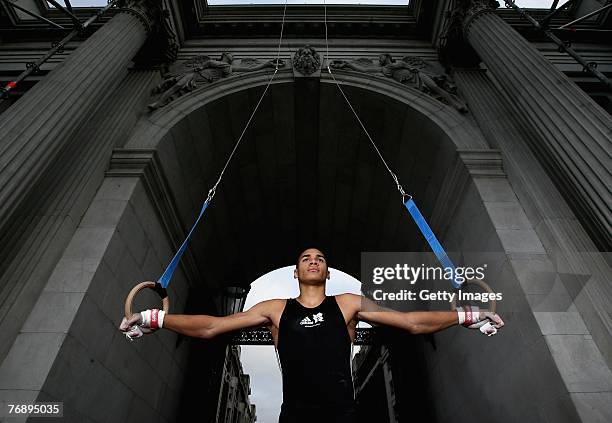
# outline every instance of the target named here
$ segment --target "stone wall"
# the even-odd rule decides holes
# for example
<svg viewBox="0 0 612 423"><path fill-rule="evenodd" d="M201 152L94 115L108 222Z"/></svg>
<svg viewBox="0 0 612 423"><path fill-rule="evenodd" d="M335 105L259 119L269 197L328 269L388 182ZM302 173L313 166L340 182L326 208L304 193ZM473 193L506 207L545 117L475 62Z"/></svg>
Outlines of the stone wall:
<svg viewBox="0 0 612 423"><path fill-rule="evenodd" d="M477 331L453 329L434 334L434 343L424 343L432 396L438 421L467 421L471 420L503 422L575 422L580 421L550 351L534 317L513 264L515 255L536 259L545 253L537 236L529 224L508 181L499 173L486 176L481 174L467 184L443 241L449 251L475 252L475 257L490 257L486 274L492 290L503 294L503 300L498 303L498 311L507 325L497 336L486 337ZM472 177L477 170L471 169Z"/></svg>
<svg viewBox="0 0 612 423"><path fill-rule="evenodd" d="M4 401L63 401L65 422L127 422L156 420L172 422L177 414L189 343L177 343L177 335L167 330L130 343L117 329L123 315L123 303L126 295L135 283L156 278L172 255L172 248L141 182L136 178L110 178L105 180L75 233L11 350L0 368L0 395ZM187 296L188 286L183 272L179 267L169 288L172 312L182 312ZM160 302L152 294L143 296L134 307L155 305Z"/></svg>

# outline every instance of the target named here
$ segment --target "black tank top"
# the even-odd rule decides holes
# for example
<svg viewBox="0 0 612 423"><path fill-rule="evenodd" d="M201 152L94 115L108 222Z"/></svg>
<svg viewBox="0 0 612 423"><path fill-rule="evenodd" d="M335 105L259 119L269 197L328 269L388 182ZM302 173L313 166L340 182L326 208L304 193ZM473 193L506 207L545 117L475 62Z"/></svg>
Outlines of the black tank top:
<svg viewBox="0 0 612 423"><path fill-rule="evenodd" d="M283 403L288 406L311 407L350 405L354 404L354 393L350 365L351 343L346 323L334 296L326 296L323 302L315 308L306 308L294 299L288 299L280 320L278 339L278 351L282 369L283 389Z"/></svg>

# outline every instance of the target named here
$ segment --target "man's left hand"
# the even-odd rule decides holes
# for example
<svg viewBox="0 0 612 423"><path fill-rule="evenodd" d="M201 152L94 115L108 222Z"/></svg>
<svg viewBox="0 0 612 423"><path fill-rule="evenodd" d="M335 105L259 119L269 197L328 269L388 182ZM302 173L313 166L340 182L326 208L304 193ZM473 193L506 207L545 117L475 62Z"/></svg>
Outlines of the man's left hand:
<svg viewBox="0 0 612 423"><path fill-rule="evenodd" d="M479 329L484 335L491 336L496 334L498 329L499 329L505 325L499 314L484 310L486 311L481 311L481 321L477 323Z"/></svg>

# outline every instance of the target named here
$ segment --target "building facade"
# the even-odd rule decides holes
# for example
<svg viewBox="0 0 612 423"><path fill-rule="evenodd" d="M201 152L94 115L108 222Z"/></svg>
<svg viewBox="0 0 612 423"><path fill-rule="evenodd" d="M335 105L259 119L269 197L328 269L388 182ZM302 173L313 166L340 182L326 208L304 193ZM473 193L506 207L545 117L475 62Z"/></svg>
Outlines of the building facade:
<svg viewBox="0 0 612 423"><path fill-rule="evenodd" d="M499 306L508 324L502 335L491 340L452 330L409 341L420 354L409 363L389 363L396 384L416 371L427 398L394 395L406 411L423 404L432 420L591 422L612 421L612 290L610 282L610 204L611 98L608 78L612 72L610 8L565 29L560 27L606 5L600 0L577 0L550 16L548 10L530 10L541 30L515 11L486 0L413 0L402 6L304 5L274 6L209 6L205 0L123 0L90 24L83 24L98 9L74 7L70 15L34 0L22 5L30 14L3 2L0 7L0 77L4 86L0 122L0 402L63 401L65 421L174 421L188 407L214 417L224 355L165 331L131 344L117 331L126 295L136 282L157 279L185 237L237 140L242 141L169 287L172 313L220 313L212 299L227 286L246 286L260 275L294 262L295 252L304 244L322 245L333 259L333 266L359 278L361 251L427 251L428 246L402 206L396 189L343 97L342 90L406 190L411 194L448 251L490 251L503 258L494 263L495 285L508 300ZM206 385L207 400L187 402ZM562 42L560 47L543 34L543 28ZM37 62L50 48L55 52L48 61ZM393 346L376 353L393 357ZM19 74L27 68L33 73L21 81Z"/></svg>
<svg viewBox="0 0 612 423"><path fill-rule="evenodd" d="M251 392L249 375L244 373L240 359L240 347L232 345L228 347L225 361L223 367L223 372L219 398L219 404L215 421L226 423L252 423L256 421L256 405L250 403L249 396Z"/></svg>

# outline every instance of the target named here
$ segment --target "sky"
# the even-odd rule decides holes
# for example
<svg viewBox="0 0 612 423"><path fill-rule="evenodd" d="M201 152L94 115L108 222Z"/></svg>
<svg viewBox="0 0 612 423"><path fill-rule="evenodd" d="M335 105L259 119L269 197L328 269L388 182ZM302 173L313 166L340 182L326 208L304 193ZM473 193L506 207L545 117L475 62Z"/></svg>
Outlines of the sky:
<svg viewBox="0 0 612 423"><path fill-rule="evenodd" d="M270 346L241 346L241 360L245 373L250 375L252 393L249 400L256 405L257 420L260 423L277 423L282 397L282 388L280 372L274 348ZM275 298L288 298L297 297L299 293L297 282L293 277L294 266L288 266L271 272L259 278L251 284L251 289L246 299L244 309L247 310L260 301ZM334 295L347 292L359 294L361 285L358 280L334 268L330 268L330 279L327 283L326 295ZM356 347L354 353L358 352Z"/></svg>

